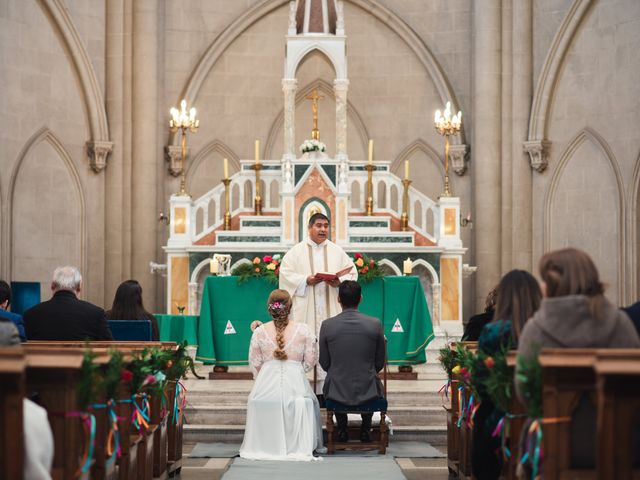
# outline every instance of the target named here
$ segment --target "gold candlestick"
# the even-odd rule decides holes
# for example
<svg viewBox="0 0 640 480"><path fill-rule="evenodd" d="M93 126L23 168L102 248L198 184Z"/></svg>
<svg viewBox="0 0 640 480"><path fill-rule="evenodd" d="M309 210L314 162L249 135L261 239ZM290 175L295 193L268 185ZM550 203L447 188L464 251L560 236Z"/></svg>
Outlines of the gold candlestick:
<svg viewBox="0 0 640 480"><path fill-rule="evenodd" d="M261 168L261 163L256 162L253 167L256 173L256 182L255 193L256 191L254 202L254 213L258 216L262 215L262 200L260 194L260 177L259 173Z"/></svg>
<svg viewBox="0 0 640 480"><path fill-rule="evenodd" d="M221 180L225 187L225 202L224 225L224 230L230 230L230 221L231 217L230 212L230 206L229 187L231 180L230 178L225 178Z"/></svg>
<svg viewBox="0 0 640 480"><path fill-rule="evenodd" d="M187 102L183 99L180 105L182 109L172 108L170 110L171 118L169 124L170 128L173 133L181 132L181 157L182 161L181 168L180 185L178 195L183 196L188 196L186 189L186 176L187 130L195 134L199 127L199 120L196 119L196 109L192 108L187 111Z"/></svg>
<svg viewBox="0 0 640 480"><path fill-rule="evenodd" d="M412 181L406 178L402 180L403 188L403 208L401 216L401 227L403 231L408 231L408 210L409 196L408 192L411 182Z"/></svg>
<svg viewBox="0 0 640 480"><path fill-rule="evenodd" d="M371 162L366 165L366 169L368 172L367 190L366 209L366 215L369 216L373 215L373 194L372 177L373 171L375 167Z"/></svg>
<svg viewBox="0 0 640 480"><path fill-rule="evenodd" d="M458 134L461 128L461 114L460 110L456 115L451 116L451 107L450 102L447 102L445 109L443 113L438 109L435 113L434 124L437 132L441 135L445 137L445 191L442 196L448 197L452 195L450 188L450 184L448 172L449 162L449 136Z"/></svg>

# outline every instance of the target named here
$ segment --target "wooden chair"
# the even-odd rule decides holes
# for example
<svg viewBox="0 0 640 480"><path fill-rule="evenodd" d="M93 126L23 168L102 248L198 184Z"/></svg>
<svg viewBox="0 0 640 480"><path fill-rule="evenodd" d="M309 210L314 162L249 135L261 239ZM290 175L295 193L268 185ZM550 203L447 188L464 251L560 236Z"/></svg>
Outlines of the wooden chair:
<svg viewBox="0 0 640 480"><path fill-rule="evenodd" d="M336 449L341 450L367 450L378 449L379 454L385 454L388 443L388 427L386 423L386 417L388 405L387 398L387 373L388 371L386 353L386 337L385 340L385 361L383 369L382 381L383 385L383 398L374 400L358 406L347 406L325 398L326 411L327 449L329 454L333 454ZM338 442L336 438L336 434L334 422L334 416L335 412L347 414L379 413L380 419L378 426L372 422L371 442Z"/></svg>
<svg viewBox="0 0 640 480"><path fill-rule="evenodd" d="M22 348L17 346L0 348L0 393L0 478L22 478L23 474L24 454L23 415L23 399L25 395L25 372L26 362Z"/></svg>

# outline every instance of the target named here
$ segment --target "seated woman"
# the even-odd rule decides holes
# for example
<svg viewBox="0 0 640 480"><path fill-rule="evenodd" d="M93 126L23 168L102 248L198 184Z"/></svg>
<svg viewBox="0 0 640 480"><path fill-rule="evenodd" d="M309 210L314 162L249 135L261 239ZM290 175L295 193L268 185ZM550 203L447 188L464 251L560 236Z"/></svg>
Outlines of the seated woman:
<svg viewBox="0 0 640 480"><path fill-rule="evenodd" d="M268 298L268 310L273 320L257 327L253 332L249 353L249 363L254 374L255 383L249 396L244 439L240 451L241 458L257 460L294 460L307 461L314 460L313 451L322 449L322 431L319 404L305 373L314 367L318 359L317 343L315 337L306 325L290 321L291 299L285 290L274 290Z"/></svg>
<svg viewBox="0 0 640 480"><path fill-rule="evenodd" d="M116 291L113 303L112 308L106 312L106 316L107 320L150 320L152 329L152 341L159 341L159 332L157 320L152 314L145 310L142 299L142 288L138 281L134 280L128 280L121 283Z"/></svg>
<svg viewBox="0 0 640 480"><path fill-rule="evenodd" d="M539 311L526 324L519 339L518 354L529 361L541 348L640 348L640 340L632 323L625 313L610 303L604 296L604 285L600 282L598 272L592 259L584 252L571 247L547 253L541 258L539 265L543 298ZM572 445L571 461L574 468L593 468L595 463L596 415L595 408L589 398L583 397L575 411L574 420L571 427ZM521 390L521 385L518 381L518 371L516 371L516 391Z"/></svg>
<svg viewBox="0 0 640 480"><path fill-rule="evenodd" d="M504 275L495 290L497 299L495 307L494 320L483 327L478 340L478 349L488 356L492 356L501 351L517 347L518 338L526 321L533 315L540 305L542 295L537 281L530 273L522 270L513 270ZM473 473L478 480L494 480L500 477L502 466L502 455L500 451L500 437L493 437L493 432L499 420L505 413L495 406L484 390L480 392L480 405L474 417L471 459ZM482 375L485 366L481 364L478 374Z"/></svg>

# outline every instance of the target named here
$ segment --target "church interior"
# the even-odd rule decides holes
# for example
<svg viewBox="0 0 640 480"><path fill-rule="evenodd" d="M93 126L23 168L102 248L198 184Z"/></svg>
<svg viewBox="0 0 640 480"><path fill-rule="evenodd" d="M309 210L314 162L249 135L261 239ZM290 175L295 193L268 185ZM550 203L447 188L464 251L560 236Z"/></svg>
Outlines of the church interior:
<svg viewBox="0 0 640 480"><path fill-rule="evenodd" d="M262 311L283 255L308 236L309 217L320 212L330 220L330 239L352 259L361 278L364 312L381 317L388 340L390 443L421 442L433 450L394 455L397 470L361 478L490 478L470 472L473 396L442 361L443 349L466 359L452 344L460 340L470 317L483 311L487 296L510 270L525 270L541 281L540 262L546 253L571 247L587 253L598 270L607 302L619 309L640 301L640 55L640 2L636 0L99 0L0 0L0 126L0 278L44 302L51 297L51 276L57 266L74 265L82 274L81 298L109 311L120 282L133 278L142 285L144 305L160 319L160 341L188 341L204 382L191 376L184 382L189 401L177 408L188 420L179 434L181 463L149 473L148 478L254 478L230 469L234 454L189 455L206 441L223 446L242 442L246 400L253 383L245 360L252 320L269 320ZM640 375L640 357L598 353L545 356L545 394L560 397L550 417L563 419L581 409L585 394L566 401L559 386L597 378L610 410L617 398L638 404L638 389L618 387L624 375ZM544 433L552 451L544 473L594 470L586 478L626 478L601 465L575 466L561 445L566 420L559 420ZM29 360L18 360L0 350L0 375L15 375L17 361L29 387ZM37 366L55 357L27 344ZM515 463L505 459L501 478L515 478ZM116 478L117 471L92 469L91 478ZM504 356L504 371L517 369L515 357ZM253 278L243 287L235 280L240 274ZM55 459L59 479L69 470ZM242 295L256 295L255 308ZM543 420L526 428L543 430ZM170 452L176 437L167 432ZM612 413L611 424L624 421ZM477 351L474 343L460 348Z"/></svg>

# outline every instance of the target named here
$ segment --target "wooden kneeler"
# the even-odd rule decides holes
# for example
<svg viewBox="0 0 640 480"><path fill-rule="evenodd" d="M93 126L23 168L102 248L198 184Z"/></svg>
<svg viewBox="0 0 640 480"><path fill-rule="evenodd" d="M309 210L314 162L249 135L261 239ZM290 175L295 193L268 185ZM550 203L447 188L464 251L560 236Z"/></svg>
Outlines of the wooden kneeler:
<svg viewBox="0 0 640 480"><path fill-rule="evenodd" d="M377 448L380 454L385 454L389 442L388 433L388 427L386 423L386 417L388 405L387 398L387 373L386 348L386 337L385 340L385 362L382 373L383 393L384 397L380 399L376 399L359 406L347 406L325 398L326 412L327 448L328 454L332 454L337 450L372 450ZM358 441L350 442L338 442L336 429L333 418L335 412L339 413L352 414L372 413L379 412L380 416L379 426L372 423L371 442L362 442Z"/></svg>

